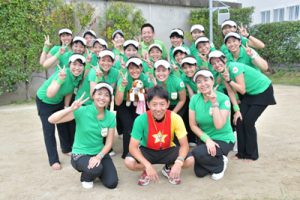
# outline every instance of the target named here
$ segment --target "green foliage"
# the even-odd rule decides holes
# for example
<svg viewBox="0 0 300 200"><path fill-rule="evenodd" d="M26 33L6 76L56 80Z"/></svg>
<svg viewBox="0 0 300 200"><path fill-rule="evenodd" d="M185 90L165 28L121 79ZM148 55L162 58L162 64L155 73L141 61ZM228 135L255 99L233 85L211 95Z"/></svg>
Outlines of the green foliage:
<svg viewBox="0 0 300 200"><path fill-rule="evenodd" d="M251 27L251 34L258 38L264 42L266 47L262 50L258 52L267 60L272 63L299 63L300 57L300 21L295 21L291 22L280 22L265 24L261 24Z"/></svg>
<svg viewBox="0 0 300 200"><path fill-rule="evenodd" d="M100 22L100 27L104 31L100 33L108 40L106 41L111 41L111 36L114 31L118 29L120 29L124 32L126 40L127 39L133 39L136 35L136 34L140 32L140 28L145 22L145 20L142 14L141 10L135 8L133 5L120 2L111 2L105 12L105 19L101 21Z"/></svg>
<svg viewBox="0 0 300 200"><path fill-rule="evenodd" d="M206 35L209 36L209 10L206 8L200 8L202 9L192 10L190 14L189 23L191 26L195 24L202 24L205 28ZM230 9L230 19L236 21L239 25L242 24L247 27L251 22L251 16L254 10L253 6L252 8L238 8ZM215 46L219 48L223 42L223 38L222 34L221 29L217 22L218 19L217 12L213 12L213 37Z"/></svg>

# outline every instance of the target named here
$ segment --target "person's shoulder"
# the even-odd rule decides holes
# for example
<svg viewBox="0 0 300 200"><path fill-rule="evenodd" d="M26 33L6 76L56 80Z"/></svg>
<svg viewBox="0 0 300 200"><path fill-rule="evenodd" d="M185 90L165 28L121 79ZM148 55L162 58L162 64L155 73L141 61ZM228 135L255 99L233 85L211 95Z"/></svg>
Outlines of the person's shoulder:
<svg viewBox="0 0 300 200"><path fill-rule="evenodd" d="M114 117L116 116L115 113L107 109L105 109L105 115L107 115L107 117L111 117L109 118Z"/></svg>
<svg viewBox="0 0 300 200"><path fill-rule="evenodd" d="M230 98L225 94L219 91L216 91L216 92L218 99L222 100L226 100Z"/></svg>
<svg viewBox="0 0 300 200"><path fill-rule="evenodd" d="M145 112L140 115L136 117L135 121L137 121L138 122L140 126L144 126L146 124L144 123L139 123L145 121L148 119L147 112Z"/></svg>

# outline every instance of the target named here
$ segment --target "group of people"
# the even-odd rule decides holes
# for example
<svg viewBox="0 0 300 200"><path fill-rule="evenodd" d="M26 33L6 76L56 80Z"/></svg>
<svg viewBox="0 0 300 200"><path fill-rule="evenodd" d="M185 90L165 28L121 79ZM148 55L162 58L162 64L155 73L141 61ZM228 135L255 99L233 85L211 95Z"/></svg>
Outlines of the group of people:
<svg viewBox="0 0 300 200"><path fill-rule="evenodd" d="M40 64L47 69L53 67L56 71L42 85L37 91L36 102L43 129L45 143L50 166L55 170L61 169L55 137L55 124L57 128L62 152L71 156L71 165L81 173L81 183L84 188L93 188L93 181L98 177L107 188L115 188L118 183L117 171L112 160L115 129L123 138L123 148L122 157L127 168L133 171L142 171L138 181L138 185L146 185L153 181L157 181L159 177L153 165L163 164L162 173L170 183L176 185L181 183L180 175L182 168L194 167L195 176L200 177L211 175L211 179L218 180L222 178L227 167L228 160L227 156L236 143L235 130L237 134L237 148L236 159L255 160L259 158L255 123L267 106L275 104L272 83L264 73L268 70L268 64L254 49L264 48L264 43L249 33L243 26L239 27L233 20L225 20L221 27L224 42L219 51L205 35L204 27L199 24L193 25L190 30L193 40L189 48L184 42L184 31L178 28L172 29L169 36L172 46L168 52L162 41L155 39L155 29L149 22L141 26L141 41L125 40L125 34L119 29L112 34L112 50L104 39L98 38L93 30L86 30L82 36L73 37L72 30L62 28L58 33L60 44L52 47L47 35L40 58Z"/></svg>

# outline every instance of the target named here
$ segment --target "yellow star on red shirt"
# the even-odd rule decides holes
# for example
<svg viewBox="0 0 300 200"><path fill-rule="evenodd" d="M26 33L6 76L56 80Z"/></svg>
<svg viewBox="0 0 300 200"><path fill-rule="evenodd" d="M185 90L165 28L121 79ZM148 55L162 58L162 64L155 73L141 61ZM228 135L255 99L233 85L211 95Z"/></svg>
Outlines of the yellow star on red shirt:
<svg viewBox="0 0 300 200"><path fill-rule="evenodd" d="M161 143L165 143L165 138L169 135L165 134L162 134L160 130L157 134L152 135L155 139L154 143L156 144L156 143L160 142Z"/></svg>

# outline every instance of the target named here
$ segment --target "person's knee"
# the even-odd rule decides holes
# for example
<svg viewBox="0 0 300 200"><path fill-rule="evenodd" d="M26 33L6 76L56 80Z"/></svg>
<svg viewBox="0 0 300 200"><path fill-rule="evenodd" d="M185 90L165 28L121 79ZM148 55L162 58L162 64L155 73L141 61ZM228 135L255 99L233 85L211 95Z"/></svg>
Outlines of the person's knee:
<svg viewBox="0 0 300 200"><path fill-rule="evenodd" d="M200 162L206 160L208 155L207 152L207 150L202 148L200 149L194 148L192 152L192 154L194 157L196 162Z"/></svg>
<svg viewBox="0 0 300 200"><path fill-rule="evenodd" d="M137 163L136 160L132 157L126 157L124 161L125 166L129 169L132 170L134 170Z"/></svg>
<svg viewBox="0 0 300 200"><path fill-rule="evenodd" d="M85 173L89 174L89 175L94 177L98 177L102 174L103 168L103 166L101 165L97 166L99 167L95 167L91 169L88 169Z"/></svg>
<svg viewBox="0 0 300 200"><path fill-rule="evenodd" d="M117 187L118 183L118 179L116 179L103 183L104 186L110 189L113 189Z"/></svg>

